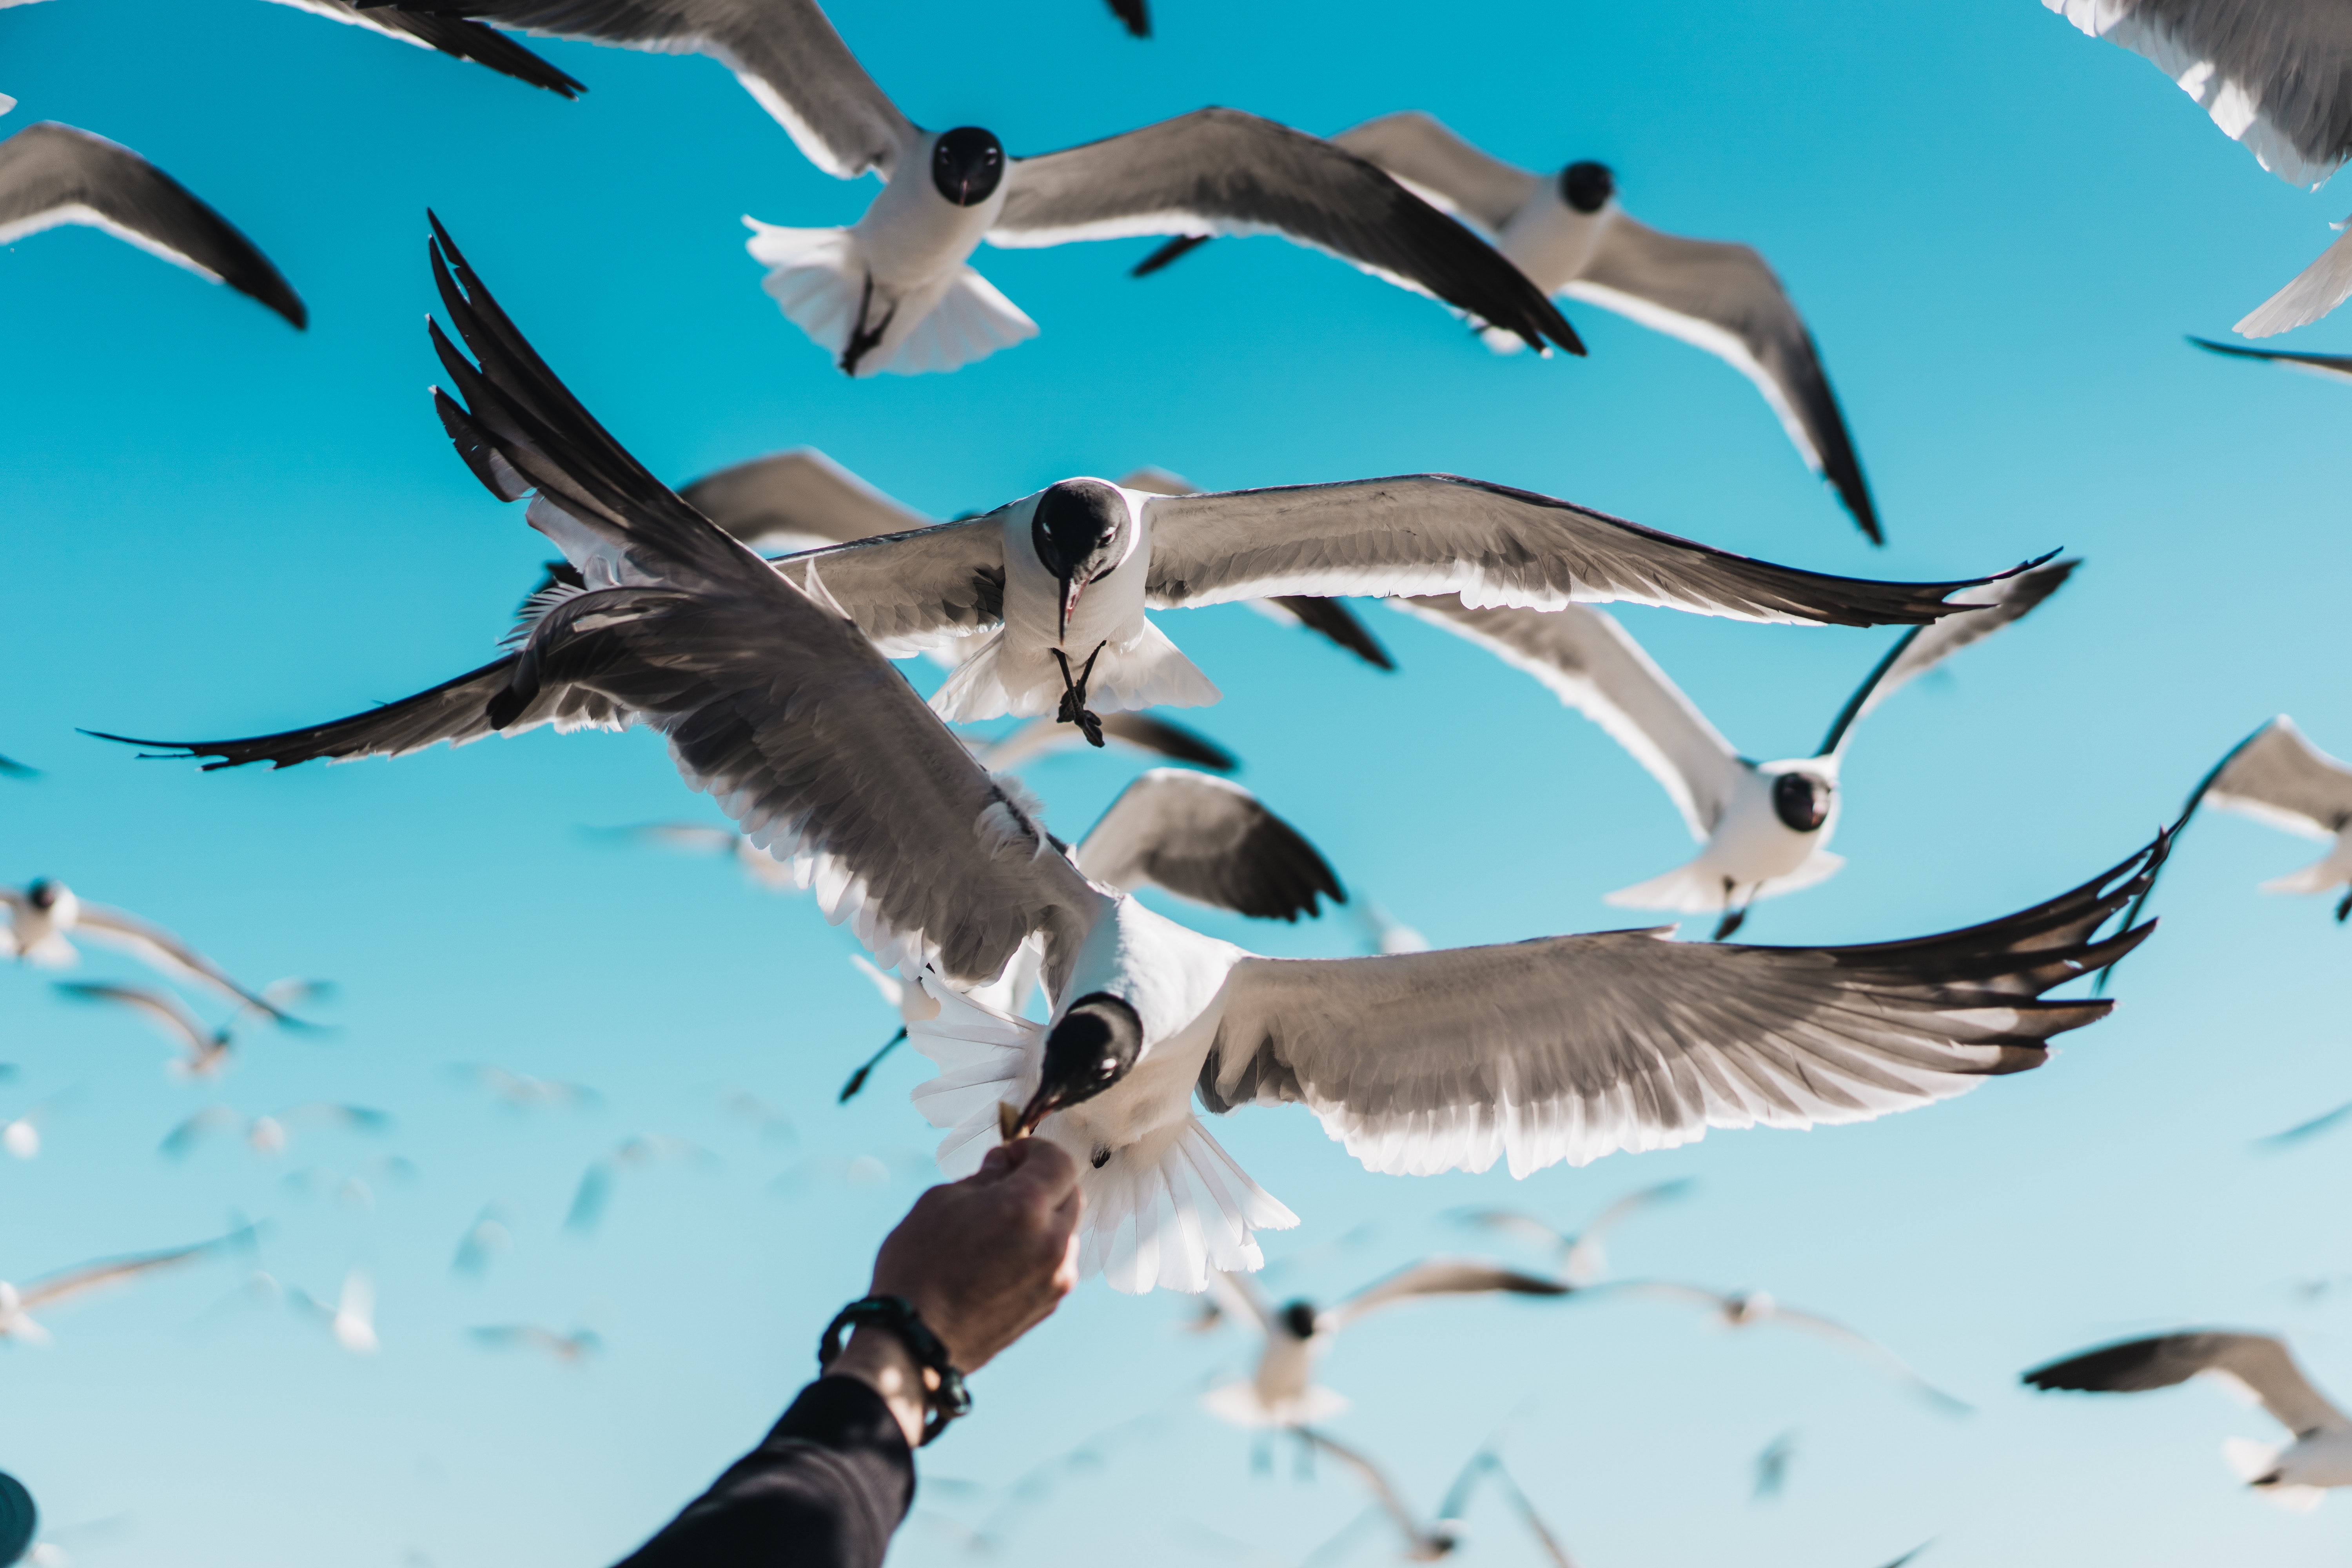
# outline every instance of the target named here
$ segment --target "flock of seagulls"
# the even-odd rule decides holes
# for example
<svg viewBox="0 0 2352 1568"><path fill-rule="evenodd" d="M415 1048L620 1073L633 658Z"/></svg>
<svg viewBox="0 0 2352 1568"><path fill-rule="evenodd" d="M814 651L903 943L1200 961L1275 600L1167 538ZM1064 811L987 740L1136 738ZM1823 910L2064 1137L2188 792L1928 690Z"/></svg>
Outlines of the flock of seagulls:
<svg viewBox="0 0 2352 1568"><path fill-rule="evenodd" d="M2042 607L2082 565L2053 554L1976 576L1922 583L1831 575L1731 553L1559 498L1442 472L1209 492L1162 468L1072 478L950 521L922 515L807 447L772 453L671 489L579 401L433 216L435 409L462 463L557 551L496 659L404 700L267 735L186 742L100 736L218 768L397 756L541 727L657 731L681 780L727 817L614 829L635 843L718 858L851 930L898 1032L844 1082L846 1102L902 1043L937 1068L911 1095L953 1177L1007 1138L1045 1137L1076 1156L1086 1197L1079 1267L1117 1290L1201 1293L1200 1330L1236 1324L1256 1337L1251 1369L1203 1395L1221 1420L1287 1438L1357 1479L1412 1562L1450 1556L1474 1487L1503 1491L1549 1562L1571 1561L1489 1441L1425 1521L1377 1462L1326 1428L1349 1402L1315 1379L1334 1338L1374 1311L1448 1299L1509 1296L1546 1313L1612 1298L1690 1307L1727 1331L1772 1323L1834 1343L1948 1415L1969 1409L1872 1339L1769 1293L1611 1275L1603 1237L1688 1184L1640 1188L1571 1233L1513 1209L1458 1217L1543 1259L1425 1257L1329 1305L1267 1294L1258 1234L1302 1223L1224 1152L1205 1117L1300 1104L1367 1170L1413 1177L1507 1165L1512 1174L1687 1144L1714 1129L1813 1128L1912 1110L2043 1065L2056 1036L2099 1022L2114 1004L2060 987L2106 976L2154 931L2141 917L2179 833L2206 805L2326 843L2324 857L2264 890L2327 895L2352 885L2352 771L2276 716L2219 760L2166 834L2038 903L1958 930L1849 946L1735 945L1754 905L1836 875L1842 762L1859 722L1905 685ZM920 128L869 77L814 0L281 0L572 100L589 90L515 34L709 58L728 68L819 170L882 185L854 225L792 229L746 218L768 295L847 376L952 372L1040 331L971 264L978 250L1161 236L1134 273L1155 274L1215 237L1276 234L1441 302L1498 352L1586 352L1555 300L1596 305L1713 353L1748 378L1872 544L1885 530L1809 328L1757 249L1654 231L1622 210L1615 171L1587 159L1542 174L1495 157L1420 110L1387 114L1327 138L1217 106L1061 151L1015 157L983 127ZM1237 603L1310 631L1362 667L1398 666L1348 598L1369 598L1489 652L1600 726L1658 782L1700 847L1685 865L1609 896L1612 904L1714 919L1711 942L1627 930L1440 950L1359 897L1301 828L1232 778L1234 753L1155 710L1213 706L1222 690L1153 616ZM2315 185L2352 155L2352 28L2319 0L2043 0L2084 31L2147 56L2280 177ZM1758 762L1738 751L1608 612L1613 603L1778 625L1904 629L1808 755ZM0 141L0 246L63 224L90 225L307 325L306 306L254 242L158 166L91 132L45 121ZM105 944L228 1011L211 1022L174 990L115 982L63 981L58 994L135 1017L173 1044L175 1077L218 1081L251 1024L303 1031L320 981L246 985L173 932L45 879L2 889L6 957L58 968ZM2024 1373L2033 1388L2131 1394L2210 1375L2248 1389L2293 1439L2228 1450L2250 1487L2296 1508L2352 1481L2352 1426L2271 1335L2201 1329L2105 1346ZM247 1226L218 1238L0 1283L0 1341L47 1343L47 1316L80 1297L257 1246ZM1355 958L1277 960L1205 934L1137 896L1144 891L1258 920L1297 922L1351 904L1370 951ZM171 1129L158 1152L175 1161L229 1140L275 1157L307 1126L382 1134L382 1110L318 1100L259 1115L210 1103ZM1058 751L1117 745L1151 759L1086 832L1061 837L1017 772ZM595 1230L625 1177L719 1162L688 1140L645 1133L614 1143L582 1173L564 1225ZM2258 338L2318 320L2352 293L2352 235L2236 326ZM354 1268L331 1301L256 1277L353 1355L378 1352L373 1279ZM593 1105L586 1087L475 1062L452 1070L517 1114ZM478 1326L475 1342L583 1365L604 1350L593 1328ZM513 1248L510 1212L491 1202L459 1237L451 1270L477 1277ZM0 1474L0 1564L35 1549L31 1496ZM2197 342L2350 379L2352 358ZM0 1151L37 1158L45 1105L0 1127ZM1757 1496L1779 1492L1794 1447L1785 1434L1757 1458ZM918 658L947 671L927 700L893 662ZM744 1118L783 1136L785 1113L736 1090ZM1117 22L1149 38L1143 0L1108 0ZM321 1166L290 1179L368 1190Z"/></svg>

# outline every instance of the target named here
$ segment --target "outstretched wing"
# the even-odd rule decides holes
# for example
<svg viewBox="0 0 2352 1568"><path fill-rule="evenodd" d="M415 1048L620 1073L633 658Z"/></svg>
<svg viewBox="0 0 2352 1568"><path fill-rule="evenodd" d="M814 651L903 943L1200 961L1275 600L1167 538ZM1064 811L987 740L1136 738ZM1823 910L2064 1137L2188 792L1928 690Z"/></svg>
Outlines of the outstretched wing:
<svg viewBox="0 0 2352 1568"><path fill-rule="evenodd" d="M2291 719L2281 714L2236 752L2213 778L2205 794L2213 805L2307 837L2330 839L2352 825L2352 767L2314 748Z"/></svg>
<svg viewBox="0 0 2352 1568"><path fill-rule="evenodd" d="M931 521L880 491L815 448L803 447L725 468L681 488L680 497L727 532L768 555L794 552L925 527Z"/></svg>
<svg viewBox="0 0 2352 1568"><path fill-rule="evenodd" d="M1747 245L1686 239L1651 229L1620 211L1609 224L1587 268L1563 289L1571 297L1601 306L1716 355L1746 375L1762 394L1807 465L1828 480L1870 541L1884 542L1874 507L1847 427L1809 331L1774 273L1759 252Z"/></svg>
<svg viewBox="0 0 2352 1568"><path fill-rule="evenodd" d="M1148 603L1168 608L1287 595L1391 596L1459 594L1466 605L1557 609L1570 603L1629 602L1759 621L1853 625L1925 623L1960 607L1944 602L1947 594L1994 579L1906 584L1832 576L1741 557L1542 494L1441 473L1151 499L1153 555Z"/></svg>
<svg viewBox="0 0 2352 1568"><path fill-rule="evenodd" d="M241 984L209 959L168 931L118 910L83 902L75 925L77 932L127 952L152 968L210 986L231 998L284 1022L288 1015L271 999Z"/></svg>
<svg viewBox="0 0 2352 1568"><path fill-rule="evenodd" d="M1444 209L1471 220L1490 232L1500 230L1542 184L1541 176L1487 154L1424 111L1403 111L1376 118L1332 136L1332 142L1374 163Z"/></svg>
<svg viewBox="0 0 2352 1568"><path fill-rule="evenodd" d="M1213 1111L1244 1103L1303 1102L1368 1167L1398 1174L1485 1169L1505 1155L1515 1176L1563 1160L1580 1165L1611 1152L1680 1146L1714 1127L1800 1127L1861 1121L1966 1092L1987 1078L2041 1066L2051 1036L2096 1021L2112 1003L2042 1000L2042 993L2098 968L2146 938L2146 926L2098 942L2094 933L2137 891L2164 849L2163 839L2060 898L1980 926L1909 941L1849 947L1778 948L1669 942L1652 932L1622 931L1390 957L1336 960L1246 960L1234 968L1197 1090Z"/></svg>
<svg viewBox="0 0 2352 1568"><path fill-rule="evenodd" d="M125 1284L145 1274L199 1258L247 1237L249 1229L196 1245L102 1260L51 1274L31 1281L19 1293L20 1307L27 1310L100 1289Z"/></svg>
<svg viewBox="0 0 2352 1568"><path fill-rule="evenodd" d="M1541 351L1547 340L1576 354L1584 351L1564 317L1524 274L1469 230L1415 195L1372 163L1321 139L1238 110L1211 108L1066 151L1014 161L1006 176L1006 201L989 241L999 246L1032 247L1149 235L1275 234L1327 252L1403 287L1432 295Z"/></svg>
<svg viewBox="0 0 2352 1568"><path fill-rule="evenodd" d="M299 330L307 324L307 310L273 263L220 215L139 154L102 138L56 122L39 122L0 142L0 247L48 228L71 223L93 226L215 282L225 283L278 313Z"/></svg>
<svg viewBox="0 0 2352 1568"><path fill-rule="evenodd" d="M1345 895L1327 862L1307 840L1250 792L1229 781L1185 769L1154 769L1140 775L1127 786L1076 848L1076 865L1089 879L1128 890L1148 882L1180 896L1254 917L1290 921L1319 914L1318 897L1343 903Z"/></svg>
<svg viewBox="0 0 2352 1568"><path fill-rule="evenodd" d="M147 988L100 983L69 982L57 984L58 992L79 1000L104 1003L130 1008L145 1016L166 1035L200 1052L211 1045L210 1036L178 997Z"/></svg>
<svg viewBox="0 0 2352 1568"><path fill-rule="evenodd" d="M1555 1297L1570 1294L1572 1288L1559 1280L1509 1268L1483 1259L1435 1258L1410 1266L1358 1292L1318 1315L1318 1332L1339 1330L1383 1307L1431 1296L1500 1293Z"/></svg>
<svg viewBox="0 0 2352 1568"><path fill-rule="evenodd" d="M1972 1414L1973 1406L1931 1384L1899 1356L1856 1331L1819 1314L1776 1306L1769 1319L1832 1342L1861 1359L1871 1362L1930 1405L1948 1415Z"/></svg>
<svg viewBox="0 0 2352 1568"><path fill-rule="evenodd" d="M360 26L376 33L475 63L572 100L586 89L582 84L526 48L483 25L458 17L385 5L359 5L348 0L278 0L285 4L335 21Z"/></svg>
<svg viewBox="0 0 2352 1568"><path fill-rule="evenodd" d="M2269 1413L2300 1438L2315 1433L2352 1431L2352 1422L2314 1387L2281 1341L2270 1335L2225 1331L2195 1331L2158 1336L2108 1345L2023 1373L2021 1381L2038 1389L2095 1392L2140 1392L2172 1386L2203 1373L2229 1377L2253 1394Z"/></svg>
<svg viewBox="0 0 2352 1568"><path fill-rule="evenodd" d="M1554 611L1466 607L1458 595L1394 599L1393 606L1480 646L1538 680L1565 704L1590 718L1629 752L1665 789L1696 840L1708 839L1749 766L1614 618L1576 604Z"/></svg>

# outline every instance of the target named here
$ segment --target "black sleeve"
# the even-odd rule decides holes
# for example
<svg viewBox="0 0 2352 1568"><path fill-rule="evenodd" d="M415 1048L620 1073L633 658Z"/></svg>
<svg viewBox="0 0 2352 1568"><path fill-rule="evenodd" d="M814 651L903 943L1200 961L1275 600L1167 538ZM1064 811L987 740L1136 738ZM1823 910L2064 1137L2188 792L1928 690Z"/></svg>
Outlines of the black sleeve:
<svg viewBox="0 0 2352 1568"><path fill-rule="evenodd" d="M879 1568L894 1531L911 1506L915 1479L911 1453L900 1427L880 1395L861 1380L827 1376L807 1385L762 1442L617 1568Z"/></svg>

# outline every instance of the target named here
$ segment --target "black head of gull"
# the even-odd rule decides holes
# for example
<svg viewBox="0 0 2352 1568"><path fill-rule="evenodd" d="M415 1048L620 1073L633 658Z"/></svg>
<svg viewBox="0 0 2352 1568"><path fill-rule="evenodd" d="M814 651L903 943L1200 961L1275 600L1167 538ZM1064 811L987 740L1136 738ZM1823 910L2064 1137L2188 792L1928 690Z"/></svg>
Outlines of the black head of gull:
<svg viewBox="0 0 2352 1568"><path fill-rule="evenodd" d="M1590 215L1600 212L1614 193L1613 173L1607 165L1594 161L1579 161L1567 166L1559 174L1558 184L1560 196L1571 209L1580 214Z"/></svg>
<svg viewBox="0 0 2352 1568"><path fill-rule="evenodd" d="M1311 1302L1302 1299L1294 1300L1284 1307L1278 1314L1279 1321L1285 1330L1297 1340L1304 1341L1313 1338L1318 1331L1318 1311Z"/></svg>
<svg viewBox="0 0 2352 1568"><path fill-rule="evenodd" d="M1056 638L1066 633L1068 620L1087 584L1111 569L1124 552L1130 519L1126 501L1115 487L1096 479L1074 479L1057 482L1040 494L1033 517L1032 541L1038 561L1058 582L1061 591Z"/></svg>
<svg viewBox="0 0 2352 1568"><path fill-rule="evenodd" d="M48 879L35 879L26 889L26 899L35 909L45 910L52 909L57 903L63 889L58 884Z"/></svg>
<svg viewBox="0 0 2352 1568"><path fill-rule="evenodd" d="M1828 817L1833 786L1826 779L1806 773L1787 773L1774 782L1772 798L1775 814L1783 824L1795 833L1809 834L1820 830Z"/></svg>
<svg viewBox="0 0 2352 1568"><path fill-rule="evenodd" d="M1099 991L1078 999L1049 1033L1045 1047L1040 1085L1018 1120L1019 1134L1028 1136L1046 1116L1102 1094L1125 1077L1140 1058L1144 1033L1139 1015L1127 1001Z"/></svg>
<svg viewBox="0 0 2352 1568"><path fill-rule="evenodd" d="M977 206L995 194L1003 181L1006 163L1002 144L992 132L978 127L960 127L942 133L933 146L930 174L936 190L947 200L961 207Z"/></svg>

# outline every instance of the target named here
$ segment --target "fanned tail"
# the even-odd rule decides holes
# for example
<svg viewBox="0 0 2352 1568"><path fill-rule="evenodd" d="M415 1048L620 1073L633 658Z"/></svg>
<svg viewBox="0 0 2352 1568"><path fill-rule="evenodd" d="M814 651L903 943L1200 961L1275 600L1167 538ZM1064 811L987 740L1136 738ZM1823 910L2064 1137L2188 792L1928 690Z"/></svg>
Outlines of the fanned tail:
<svg viewBox="0 0 2352 1568"><path fill-rule="evenodd" d="M1808 888L1834 875L1846 863L1842 856L1824 850L1816 850L1790 873L1757 885L1742 885L1727 890L1721 870L1701 857L1652 880L1610 893L1603 900L1614 906L1688 913L1714 913L1727 909L1727 895L1734 893L1741 905Z"/></svg>

